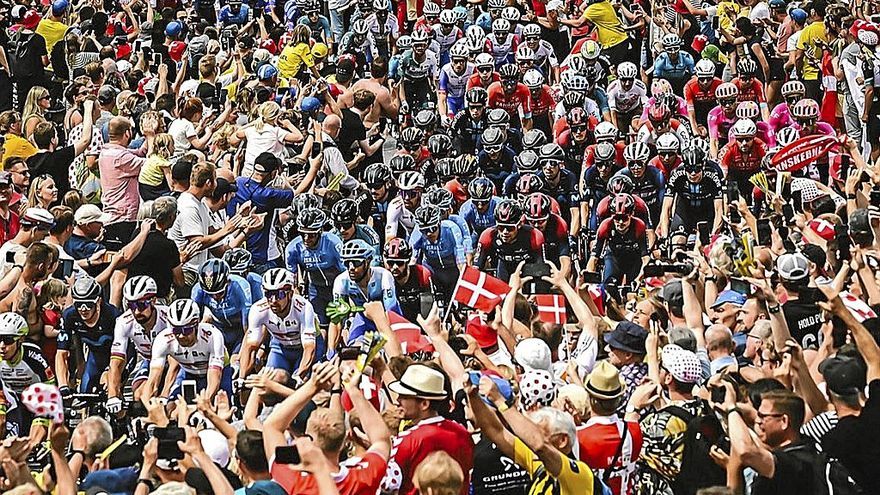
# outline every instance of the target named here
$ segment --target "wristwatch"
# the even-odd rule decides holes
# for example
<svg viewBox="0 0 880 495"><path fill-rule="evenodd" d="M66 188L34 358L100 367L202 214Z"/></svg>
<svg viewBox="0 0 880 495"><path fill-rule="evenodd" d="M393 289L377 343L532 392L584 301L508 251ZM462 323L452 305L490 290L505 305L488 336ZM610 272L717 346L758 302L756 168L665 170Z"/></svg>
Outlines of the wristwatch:
<svg viewBox="0 0 880 495"><path fill-rule="evenodd" d="M343 390L340 386L339 388L333 388L330 390L330 394L341 394Z"/></svg>
<svg viewBox="0 0 880 495"><path fill-rule="evenodd" d="M139 478L137 481L138 484L145 484L149 490L151 492L155 490L155 486L154 482L150 479L144 478Z"/></svg>
<svg viewBox="0 0 880 495"><path fill-rule="evenodd" d="M767 309L769 313L774 314L779 313L781 310L781 306L778 304L771 306L768 305Z"/></svg>

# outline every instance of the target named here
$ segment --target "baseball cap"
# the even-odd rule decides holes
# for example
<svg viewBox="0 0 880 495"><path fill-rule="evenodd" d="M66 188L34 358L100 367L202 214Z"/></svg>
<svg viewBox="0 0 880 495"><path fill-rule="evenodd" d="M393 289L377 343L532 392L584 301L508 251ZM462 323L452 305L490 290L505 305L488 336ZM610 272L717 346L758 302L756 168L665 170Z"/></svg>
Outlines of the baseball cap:
<svg viewBox="0 0 880 495"><path fill-rule="evenodd" d="M34 10L29 10L22 15L21 25L26 29L32 30L37 27L41 20L41 16Z"/></svg>
<svg viewBox="0 0 880 495"><path fill-rule="evenodd" d="M807 244L802 247L801 251L804 256L811 262L817 265L821 270L826 264L826 253L820 246L812 244Z"/></svg>
<svg viewBox="0 0 880 495"><path fill-rule="evenodd" d="M686 350L675 344L669 344L663 347L661 354L661 361L662 367L668 371L673 377L677 381L684 383L698 383L702 378L702 367L698 357L694 352Z"/></svg>
<svg viewBox="0 0 880 495"><path fill-rule="evenodd" d="M790 282L795 282L804 280L809 277L809 262L805 256L798 252L793 253L786 253L782 255L777 259L776 268L781 278Z"/></svg>
<svg viewBox="0 0 880 495"><path fill-rule="evenodd" d="M177 160L172 166L172 179L179 182L189 182L192 170L194 164L193 160L184 156Z"/></svg>
<svg viewBox="0 0 880 495"><path fill-rule="evenodd" d="M714 302L711 306L711 308L716 308L722 305L727 303L731 303L737 306L741 306L745 304L747 298L742 294L736 291L727 289L723 291L719 294Z"/></svg>
<svg viewBox="0 0 880 495"><path fill-rule="evenodd" d="M93 204L84 204L78 208L74 214L74 220L77 225L85 225L94 222L107 223L110 219L110 217L101 211L99 207Z"/></svg>
<svg viewBox="0 0 880 495"><path fill-rule="evenodd" d="M858 208L850 214L848 223L850 235L865 235L872 234L872 229L870 225L869 213L867 208Z"/></svg>
<svg viewBox="0 0 880 495"><path fill-rule="evenodd" d="M668 281L664 284L660 293L661 298L671 307L682 307L684 303L681 281L680 279L674 279Z"/></svg>
<svg viewBox="0 0 880 495"><path fill-rule="evenodd" d="M646 354L645 341L647 337L647 331L641 326L635 323L628 321L621 321L612 331L605 334L604 337L605 342L612 348L637 354Z"/></svg>
<svg viewBox="0 0 880 495"><path fill-rule="evenodd" d="M551 366L551 352L549 347L543 340L536 338L526 338L519 342L514 349L514 358L517 363L527 370L549 370Z"/></svg>
<svg viewBox="0 0 880 495"><path fill-rule="evenodd" d="M683 349L695 352L697 347L696 337L693 332L693 331L686 327L681 326L677 326L670 329L668 333L668 338L670 343L675 344L683 348Z"/></svg>
<svg viewBox="0 0 880 495"><path fill-rule="evenodd" d="M261 173L270 173L276 170L281 164L280 158L269 152L263 152L255 158L254 166L254 170Z"/></svg>
<svg viewBox="0 0 880 495"><path fill-rule="evenodd" d="M819 370L825 379L827 389L839 395L848 395L862 391L865 387L867 382L866 377L866 368L863 362L857 358L839 355L827 358L820 363Z"/></svg>
<svg viewBox="0 0 880 495"><path fill-rule="evenodd" d="M322 58L326 57L329 52L328 46L326 44L318 42L313 45L311 49L311 53L313 57Z"/></svg>
<svg viewBox="0 0 880 495"><path fill-rule="evenodd" d="M24 226L35 226L40 225L44 226L46 225L50 226L54 224L54 217L48 210L41 208L28 208L20 219L20 223Z"/></svg>
<svg viewBox="0 0 880 495"><path fill-rule="evenodd" d="M11 184L11 173L4 171L0 171L0 184L7 185Z"/></svg>
<svg viewBox="0 0 880 495"><path fill-rule="evenodd" d="M102 104L108 104L115 101L116 97L120 91L116 88L112 86L108 85L104 85L99 88L97 100Z"/></svg>
<svg viewBox="0 0 880 495"><path fill-rule="evenodd" d="M336 70L337 80L346 81L350 80L353 76L355 67L353 62L348 59L344 59L337 62Z"/></svg>
<svg viewBox="0 0 880 495"><path fill-rule="evenodd" d="M229 193L233 193L238 191L237 185L235 183L231 183L226 179L221 177L217 177L215 182L216 184L215 188L212 194L212 199L217 200Z"/></svg>
<svg viewBox="0 0 880 495"><path fill-rule="evenodd" d="M61 15L66 12L69 6L68 0L55 0L52 4L52 14L57 16Z"/></svg>

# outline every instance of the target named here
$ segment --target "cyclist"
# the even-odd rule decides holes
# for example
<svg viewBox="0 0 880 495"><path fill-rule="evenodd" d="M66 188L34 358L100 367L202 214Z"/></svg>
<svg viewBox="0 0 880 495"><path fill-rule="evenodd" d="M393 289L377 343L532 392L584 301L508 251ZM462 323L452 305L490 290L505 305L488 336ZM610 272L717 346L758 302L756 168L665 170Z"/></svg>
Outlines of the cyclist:
<svg viewBox="0 0 880 495"><path fill-rule="evenodd" d="M723 220L722 179L707 162L706 157L702 149L695 147L684 150L682 154L682 165L672 172L666 186L661 217L656 229L658 237L663 238L672 233L683 232L696 232L697 222L706 221L712 226L712 231L717 232Z"/></svg>
<svg viewBox="0 0 880 495"><path fill-rule="evenodd" d="M301 378L307 377L312 365L320 354L317 348L318 334L316 324L316 316L311 301L295 293L295 276L291 271L281 268L268 270L262 277L262 284L265 297L256 302L250 313L247 336L243 345L240 360L240 377L247 377L254 365L255 352L261 347L268 335L270 351L264 366L277 370L276 378L286 383L291 375ZM236 389L241 390L241 378L236 383Z"/></svg>
<svg viewBox="0 0 880 495"><path fill-rule="evenodd" d="M791 109L791 113L795 120L794 127L799 130L800 137L804 137L812 135L819 135L836 136L833 126L825 122L819 121L819 105L815 100L809 99L802 99L795 104Z"/></svg>
<svg viewBox="0 0 880 495"><path fill-rule="evenodd" d="M634 123L641 113L644 106L647 102L647 87L638 77L638 68L632 62L623 62L617 69L617 79L611 82L607 89L608 104L611 115L611 123L625 134L629 133L630 129L634 129Z"/></svg>
<svg viewBox="0 0 880 495"><path fill-rule="evenodd" d="M506 144L507 138L505 131L496 127L489 127L481 134L481 142L482 148L477 155L478 166L485 176L489 178L495 184L496 188L501 189L507 177L513 171L515 151Z"/></svg>
<svg viewBox="0 0 880 495"><path fill-rule="evenodd" d="M0 394L0 431L13 433L18 437L30 436L31 442L36 446L45 436L49 423L45 418L36 418L24 405L18 405L20 396L29 386L37 383L56 384L56 378L38 345L24 340L28 333L28 324L24 317L17 313L8 312L0 314L0 379L3 389ZM6 406L11 406L8 412ZM13 396L9 397L10 392Z"/></svg>
<svg viewBox="0 0 880 495"><path fill-rule="evenodd" d="M434 38L440 45L439 53L441 66L450 62L451 55L451 49L464 34L456 24L456 14L450 9L443 9L440 14L438 23L431 26ZM463 56L467 58L467 52ZM467 48L462 44L462 48Z"/></svg>
<svg viewBox="0 0 880 495"><path fill-rule="evenodd" d="M415 126L405 128L401 132L398 141L398 151L389 164L392 170L399 171L401 167L396 167L392 160L398 157L407 157L412 159L412 163L407 163L405 170L411 170L416 169L423 163L430 158L430 154L425 144L425 134L423 130Z"/></svg>
<svg viewBox="0 0 880 495"><path fill-rule="evenodd" d="M589 218L588 227L593 232L598 226L598 219L596 215L596 207L608 193L607 185L612 176L618 172L616 147L608 142L599 142L593 150L593 165L585 170L582 177L580 198L581 204L581 213L580 218ZM577 223L576 227L580 229L581 225Z"/></svg>
<svg viewBox="0 0 880 495"><path fill-rule="evenodd" d="M681 145L680 141L676 135L672 133L667 133L658 137L656 145L657 155L650 160L649 165L657 168L661 173L664 179L668 178L670 172L681 164L680 155Z"/></svg>
<svg viewBox="0 0 880 495"><path fill-rule="evenodd" d="M709 158L715 158L718 154L719 149L728 143L728 134L736 120L736 109L738 98L738 88L731 83L722 83L716 89L715 93L718 105L709 112L707 124L710 147Z"/></svg>
<svg viewBox="0 0 880 495"><path fill-rule="evenodd" d="M529 196L525 202L524 214L526 223L541 232L544 237L544 254L546 259L552 260L558 264L560 270L566 278L570 273L572 261L569 239L568 225L562 217L552 212L550 197L543 193L538 192Z"/></svg>
<svg viewBox="0 0 880 495"><path fill-rule="evenodd" d="M529 149L523 151L516 155L514 159L514 165L516 170L505 179L501 192L501 196L506 197L515 197L517 185L522 176L527 174L536 175L540 170L540 165L538 155L540 145L535 150Z"/></svg>
<svg viewBox="0 0 880 495"><path fill-rule="evenodd" d="M384 254L384 265L394 278L396 295L403 315L408 321L415 321L421 310L421 304L422 294L433 294L433 288L430 270L423 265L411 263L413 252L408 243L401 238L391 240L385 247Z"/></svg>
<svg viewBox="0 0 880 495"><path fill-rule="evenodd" d="M754 76L758 69L757 63L751 57L741 57L737 64L738 77L733 79L732 82L738 89L738 102L752 101L758 104L763 120L768 121L770 116L764 89L764 84Z"/></svg>
<svg viewBox="0 0 880 495"><path fill-rule="evenodd" d="M494 213L496 225L483 231L479 239L475 266L479 269L485 271L488 267L490 258L495 264L495 276L505 281L515 271L520 262L525 261L531 263L544 259L543 252L544 238L542 233L531 226L523 225L523 211L518 201L510 199L504 199L497 204Z"/></svg>
<svg viewBox="0 0 880 495"><path fill-rule="evenodd" d="M394 279L390 272L384 268L371 266L369 262L373 255L372 249L364 242L360 240L353 240L343 244L342 257L347 270L336 277L333 288L333 296L335 301L346 300L355 305L360 306L371 301L382 301L386 311L400 312L395 290ZM359 313L353 318L346 343L355 342L368 330L375 327ZM328 359L333 356L341 334L341 328L339 324L331 323L328 339L327 354Z"/></svg>
<svg viewBox="0 0 880 495"><path fill-rule="evenodd" d="M491 31L487 36L487 42L488 52L493 56L496 68L511 63L518 46L518 39L516 35L511 32L511 24L509 20L495 17L492 22Z"/></svg>
<svg viewBox="0 0 880 495"><path fill-rule="evenodd" d="M613 280L619 284L624 283L632 283L638 279L642 268L647 263L649 259L645 224L639 219L633 217L635 202L629 194L619 194L612 200L611 207L612 217L604 220L597 230L596 241L592 254L587 265L587 271L592 272L596 271L599 259L603 259L604 265L602 280L604 284Z"/></svg>
<svg viewBox="0 0 880 495"><path fill-rule="evenodd" d="M770 148L775 147L776 143L775 135L766 122L760 120L760 112L757 104L752 101L744 101L737 104L736 115L738 120L743 119L750 120L755 123L757 131L756 136ZM728 142L732 142L734 139L732 127L728 137Z"/></svg>
<svg viewBox="0 0 880 495"><path fill-rule="evenodd" d="M551 88L545 82L545 78L538 70L532 69L526 72L523 77L523 82L530 92L532 114L533 128L543 131L547 135L552 133L552 120L551 111L556 107L556 102L553 96Z"/></svg>
<svg viewBox="0 0 880 495"><path fill-rule="evenodd" d="M230 355L236 354L240 349L252 301L250 297L250 287L247 281L241 277L231 274L228 264L221 259L212 258L205 261L199 268L198 283L192 288L191 299L204 308L203 319L206 323L211 323L223 333L224 343Z"/></svg>
<svg viewBox="0 0 880 495"><path fill-rule="evenodd" d="M659 104L650 109L648 116L648 121L644 123L639 130L636 141L650 145L656 145L657 139L662 135L669 132L675 133L683 145L687 145L690 140L689 132L683 122L673 117L671 112L665 104Z"/></svg>
<svg viewBox="0 0 880 495"><path fill-rule="evenodd" d="M167 315L168 327L159 333L153 343L148 380L142 397L151 398L156 396L158 386L167 362L171 358L179 364L180 369L174 380L168 399L174 399L180 392L181 383L185 380L195 380L197 390L205 390L208 397L214 397L221 388L232 396L232 369L228 365L228 357L221 332L215 326L201 322L200 307L196 302L190 299L177 299L169 305Z"/></svg>
<svg viewBox="0 0 880 495"><path fill-rule="evenodd" d="M632 143L626 146L624 153L627 164L626 168L616 174L629 177L633 185L632 194L643 200L650 213L650 221L646 223L646 228L658 223L660 216L664 193L664 180L662 172L656 168L647 165L650 154L648 147L642 143Z"/></svg>
<svg viewBox="0 0 880 495"><path fill-rule="evenodd" d="M488 121L488 126L497 128L505 133L507 145L516 152L522 151L522 129L518 127L512 127L510 116L505 109L498 108L494 108L489 110L487 117Z"/></svg>
<svg viewBox="0 0 880 495"><path fill-rule="evenodd" d="M587 148L593 143L594 137L590 130L590 119L582 107L574 107L568 113L566 119L569 128L560 134L556 141L564 150L566 170L570 171L576 178L580 176L584 159Z"/></svg>
<svg viewBox="0 0 880 495"><path fill-rule="evenodd" d="M717 88L722 84L721 79L715 77L715 65L709 59L702 59L695 64L695 76L684 86L684 94L687 105L688 116L692 130L695 136L708 137L708 130L705 124L711 110L715 105Z"/></svg>
<svg viewBox="0 0 880 495"><path fill-rule="evenodd" d="M791 113L791 109L800 101L804 99L805 89L803 82L796 80L791 80L784 83L781 88L781 93L784 101L776 105L770 113L770 117L767 123L775 135L783 129L795 125L795 120Z"/></svg>
<svg viewBox="0 0 880 495"><path fill-rule="evenodd" d="M120 313L115 307L104 301L100 285L92 277L80 277L74 283L71 289L73 304L62 312L63 324L57 338L58 348L55 361L55 369L61 393L66 396L71 393L69 385L69 366L71 352L77 352L77 346L84 345L87 349L82 378L78 387L81 393L90 393L97 387L102 373L109 368L110 354L116 320Z"/></svg>
<svg viewBox="0 0 880 495"><path fill-rule="evenodd" d="M510 117L512 126L528 130L532 125L531 121L532 117L531 101L529 89L524 84L519 82L519 71L515 64L504 64L499 70L500 81L492 83L488 88L488 108L500 108L505 110Z"/></svg>
<svg viewBox="0 0 880 495"><path fill-rule="evenodd" d="M488 89L491 84L501 81L500 76L495 70L494 58L488 53L480 53L474 58L475 72L469 78L467 84L467 90L469 91L474 88L479 88Z"/></svg>
<svg viewBox="0 0 880 495"><path fill-rule="evenodd" d="M335 227L332 233L336 235L343 243L353 239L359 239L363 240L372 246L378 258L380 251L380 240L378 235L372 227L358 222L359 216L357 203L354 199L344 198L335 203L331 208L330 217Z"/></svg>
<svg viewBox="0 0 880 495"><path fill-rule="evenodd" d="M450 61L441 66L439 79L438 104L442 124L445 128L459 112L464 109L465 93L468 80L474 72L474 66L468 62L468 51L463 42L453 44L449 51Z"/></svg>
<svg viewBox="0 0 880 495"><path fill-rule="evenodd" d="M437 292L446 299L450 299L456 282L467 261L465 254L466 241L459 227L450 221L442 219L440 209L433 205L426 205L418 208L415 213L418 228L410 237L409 242L413 249L415 262L425 264L432 272L432 276Z"/></svg>
<svg viewBox="0 0 880 495"><path fill-rule="evenodd" d="M766 154L766 146L763 141L756 137L757 129L755 123L747 119L740 119L733 125L732 132L736 142L731 142L720 152L722 168L727 171L727 180L735 182L741 195L751 202L754 185L748 179L761 169L762 160Z"/></svg>
<svg viewBox="0 0 880 495"><path fill-rule="evenodd" d="M439 188L433 188L426 194L422 205L429 205L436 206L440 211L441 220L448 220L454 223L460 230L463 239L466 259L468 264L472 264L473 246L473 241L470 229L467 223L461 215L453 213L453 204L454 202L453 193L445 189Z"/></svg>
<svg viewBox="0 0 880 495"><path fill-rule="evenodd" d="M374 0L372 5L374 12L366 18L366 20L369 30L371 60L375 60L381 58L387 60L391 53L391 48L399 35L398 21L394 15L389 12L386 0Z"/></svg>
<svg viewBox="0 0 880 495"><path fill-rule="evenodd" d="M569 222L579 214L579 208L577 188L578 178L573 172L562 166L565 160L565 153L560 145L555 143L548 143L541 147L538 155L543 167L538 175L542 182L541 191L557 202L562 218Z"/></svg>
<svg viewBox="0 0 880 495"><path fill-rule="evenodd" d="M223 260L226 261L230 268L230 272L245 279L248 283L250 291L249 296L252 302L262 298L261 276L250 271L252 256L250 252L243 248L235 248L226 251L223 256Z"/></svg>
<svg viewBox="0 0 880 495"><path fill-rule="evenodd" d="M654 69L653 76L656 78L661 78L668 81L676 94L681 94L684 86L691 77L694 72L695 64L692 56L688 52L681 50L682 40L677 34L672 33L668 33L663 36L662 41L663 52L658 55L654 62Z"/></svg>
<svg viewBox="0 0 880 495"><path fill-rule="evenodd" d="M310 299L321 325L329 325L329 320L326 314L327 305L332 301L332 284L338 274L344 271L341 255L342 242L337 235L323 230L327 222L326 213L316 208L310 208L300 212L296 220L300 235L288 244L286 252L287 269L294 274L301 273L301 283L308 288L302 292ZM265 290L265 276L262 285Z"/></svg>
<svg viewBox="0 0 880 495"><path fill-rule="evenodd" d="M419 110L423 108L426 103L435 101L434 97L438 67L437 54L428 50L428 33L423 29L416 29L412 34L412 48L403 54L398 69L403 81L401 88L401 112L405 114L410 113L415 114Z"/></svg>
<svg viewBox="0 0 880 495"><path fill-rule="evenodd" d="M468 190L469 198L461 207L459 211L460 216L465 220L473 233L472 240L472 246L476 246L477 241L484 230L495 225L494 214L495 208L500 200L494 193L495 191L494 186L490 180L484 177L478 177L468 184Z"/></svg>
<svg viewBox="0 0 880 495"><path fill-rule="evenodd" d="M128 308L118 319L115 326L107 384L108 399L106 404L108 412L117 413L122 410L122 389L123 373L128 361L129 344L133 346L138 362L131 376L131 387L135 398L140 397L139 390L149 376L149 365L152 354L153 343L160 332L168 327L167 313L168 307L156 303L157 286L155 281L149 276L136 276L128 280L123 287L123 297Z"/></svg>
<svg viewBox="0 0 880 495"><path fill-rule="evenodd" d="M369 27L365 19L359 19L352 22L351 26L351 30L343 35L339 42L339 54L353 57L356 68L364 68L371 60L371 54L369 48L371 44Z"/></svg>
<svg viewBox="0 0 880 495"><path fill-rule="evenodd" d="M474 87L467 90L465 94L465 102L466 108L457 113L451 125L450 132L454 142L455 150L463 154L473 154L481 144L480 139L482 133L488 126L488 121L486 109L488 94L483 87Z"/></svg>
<svg viewBox="0 0 880 495"><path fill-rule="evenodd" d="M559 80L559 73L560 69L557 57L554 49L550 42L541 38L541 28L539 24L531 23L524 26L521 33L523 44L533 51L535 59L534 66L542 72L548 80L555 83Z"/></svg>
<svg viewBox="0 0 880 495"><path fill-rule="evenodd" d="M384 244L385 237L386 214L391 202L397 195L397 191L396 184L392 178L392 171L387 165L381 164L371 164L364 171L362 178L362 182L369 191L372 201L372 208L370 214L370 218L368 222L380 238L380 245Z"/></svg>
<svg viewBox="0 0 880 495"><path fill-rule="evenodd" d="M602 199L596 208L596 213L599 224L606 219L612 217L611 204L614 198L619 194L625 193L631 195L635 202L634 215L645 223L648 233L648 238L649 242L653 242L653 233L650 213L646 204L639 196L632 194L635 187L630 176L618 173L609 180L608 185L608 190L609 194Z"/></svg>
<svg viewBox="0 0 880 495"><path fill-rule="evenodd" d="M387 210L385 233L385 241L398 237L407 237L412 233L415 226L413 215L414 211L421 203L422 193L425 187L425 179L421 173L412 171L402 172L397 181L399 195L392 199Z"/></svg>

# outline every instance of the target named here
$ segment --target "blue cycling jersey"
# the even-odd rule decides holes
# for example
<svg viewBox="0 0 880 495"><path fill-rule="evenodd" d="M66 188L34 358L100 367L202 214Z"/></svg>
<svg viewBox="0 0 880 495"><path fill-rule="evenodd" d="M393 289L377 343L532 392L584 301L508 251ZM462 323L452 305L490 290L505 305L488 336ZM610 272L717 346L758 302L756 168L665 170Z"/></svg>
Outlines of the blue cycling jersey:
<svg viewBox="0 0 880 495"><path fill-rule="evenodd" d="M348 298L356 305L362 305L367 302L376 301L382 301L386 310L390 310L401 313L397 299L394 279L392 275L387 269L380 267L371 267L370 279L365 293L357 283L351 279L347 270L339 274L336 278L333 285L333 299Z"/></svg>
<svg viewBox="0 0 880 495"><path fill-rule="evenodd" d="M464 243L465 254L467 255L472 253L475 240L472 237L470 229L464 218L458 214L450 214L447 220L451 221L458 226L461 232Z"/></svg>
<svg viewBox="0 0 880 495"><path fill-rule="evenodd" d="M321 237L315 250L306 247L301 236L299 236L289 243L286 250L287 268L296 274L302 268L309 282L310 295L315 295L318 291L327 292L332 286L333 282L339 274L345 271L341 256L341 250L342 242L336 234L324 232Z"/></svg>
<svg viewBox="0 0 880 495"><path fill-rule="evenodd" d="M355 233L350 240L359 239L364 241L372 247L374 252L372 263L373 266L381 266L381 260L382 252L380 246L380 239L378 234L371 226L364 224L357 224L355 227ZM341 239L343 238L338 229L335 229L331 232L336 235Z"/></svg>
<svg viewBox="0 0 880 495"><path fill-rule="evenodd" d="M215 325L220 329L224 331L244 329L247 322L250 308L252 304L251 289L247 280L237 275L230 275L225 295L222 299L218 300L204 291L198 282L192 289L191 298L200 306L208 308L214 317Z"/></svg>
<svg viewBox="0 0 880 495"><path fill-rule="evenodd" d="M489 201L488 208L485 213L480 213L470 199L463 203L459 211L459 216L464 219L467 224L473 232L471 239L471 245L475 246L482 232L486 229L495 225L494 212L496 206L500 199L494 195Z"/></svg>
<svg viewBox="0 0 880 495"><path fill-rule="evenodd" d="M436 242L432 242L417 229L411 234L409 242L413 249L416 261L424 260L428 267L434 270L452 267L465 263L464 239L458 226L453 221L445 220L440 223L440 234Z"/></svg>
<svg viewBox="0 0 880 495"><path fill-rule="evenodd" d="M231 24L242 25L246 24L250 16L250 7L245 4L241 4L238 14L233 13L230 6L226 5L220 10L218 18L221 23L225 25Z"/></svg>

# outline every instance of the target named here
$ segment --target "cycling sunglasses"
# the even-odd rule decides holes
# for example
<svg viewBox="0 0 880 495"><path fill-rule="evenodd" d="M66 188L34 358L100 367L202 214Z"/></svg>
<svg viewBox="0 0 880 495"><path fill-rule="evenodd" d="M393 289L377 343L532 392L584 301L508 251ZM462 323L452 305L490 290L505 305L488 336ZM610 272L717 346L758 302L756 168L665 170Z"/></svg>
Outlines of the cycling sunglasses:
<svg viewBox="0 0 880 495"><path fill-rule="evenodd" d="M613 215L613 220L616 221L624 221L628 220L632 217L631 216L624 214L617 214Z"/></svg>
<svg viewBox="0 0 880 495"><path fill-rule="evenodd" d="M587 128L586 126L574 126L572 127L571 128L571 132L574 133L586 132Z"/></svg>
<svg viewBox="0 0 880 495"><path fill-rule="evenodd" d="M10 345L16 343L19 339L21 337L17 336L7 335L8 336L4 336L0 337L0 342L1 342L6 345Z"/></svg>
<svg viewBox="0 0 880 495"><path fill-rule="evenodd" d="M93 300L87 301L86 300L74 301L74 304L77 309L81 311L89 311L95 309L97 305L97 299Z"/></svg>
<svg viewBox="0 0 880 495"><path fill-rule="evenodd" d="M735 99L719 99L719 104L723 106L729 106L734 104L738 101Z"/></svg>
<svg viewBox="0 0 880 495"><path fill-rule="evenodd" d="M703 171L703 168L700 166L692 166L689 165L685 166L685 171L690 174L695 174L699 173Z"/></svg>
<svg viewBox="0 0 880 495"><path fill-rule="evenodd" d="M127 304L128 308L134 311L142 311L152 306L152 299L141 299L143 300L128 301Z"/></svg>
<svg viewBox="0 0 880 495"><path fill-rule="evenodd" d="M353 227L354 225L353 223L347 222L345 223L337 223L337 227L340 231L344 231L349 229Z"/></svg>
<svg viewBox="0 0 880 495"><path fill-rule="evenodd" d="M366 262L366 260L344 260L343 264L344 264L346 268L357 268L363 266Z"/></svg>
<svg viewBox="0 0 880 495"><path fill-rule="evenodd" d="M501 151L502 150L502 146L485 146L484 149L487 153L497 153Z"/></svg>
<svg viewBox="0 0 880 495"><path fill-rule="evenodd" d="M386 263L389 265L400 266L404 266L408 264L409 260L403 259L386 259Z"/></svg>
<svg viewBox="0 0 880 495"><path fill-rule="evenodd" d="M490 201L488 200L471 200L474 206L481 206L488 205Z"/></svg>
<svg viewBox="0 0 880 495"><path fill-rule="evenodd" d="M193 334L196 330L198 326L198 322L190 325L180 327L176 326L172 326L172 330L173 334L181 336L187 336Z"/></svg>
<svg viewBox="0 0 880 495"><path fill-rule="evenodd" d="M514 231L517 229L517 225L513 224L497 224L497 229L501 231L510 232Z"/></svg>
<svg viewBox="0 0 880 495"><path fill-rule="evenodd" d="M402 190L399 192L401 197L405 199L409 199L416 198L421 194L421 190L415 189L417 190Z"/></svg>
<svg viewBox="0 0 880 495"><path fill-rule="evenodd" d="M492 72L494 68L493 66L478 66L477 69L478 72Z"/></svg>
<svg viewBox="0 0 880 495"><path fill-rule="evenodd" d="M379 183L373 183L367 184L367 188L371 190L378 190L384 187L386 183L383 182Z"/></svg>
<svg viewBox="0 0 880 495"><path fill-rule="evenodd" d="M272 299L278 301L284 300L287 296L287 289L275 289L273 290L264 290L264 294L267 299Z"/></svg>
<svg viewBox="0 0 880 495"><path fill-rule="evenodd" d="M433 225L435 226L426 227L418 229L424 234L432 234L438 231L439 229L439 225Z"/></svg>

